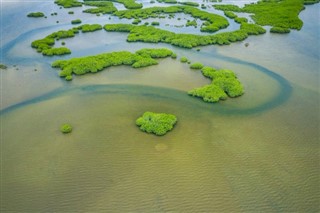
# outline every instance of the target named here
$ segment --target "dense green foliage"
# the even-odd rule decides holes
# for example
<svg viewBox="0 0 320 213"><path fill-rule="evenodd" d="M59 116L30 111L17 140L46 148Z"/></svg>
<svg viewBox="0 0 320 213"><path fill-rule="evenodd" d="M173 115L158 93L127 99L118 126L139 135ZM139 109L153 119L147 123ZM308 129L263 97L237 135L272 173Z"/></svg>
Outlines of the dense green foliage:
<svg viewBox="0 0 320 213"><path fill-rule="evenodd" d="M64 124L60 127L60 131L65 134L68 133L70 133L72 130L72 126L69 124Z"/></svg>
<svg viewBox="0 0 320 213"><path fill-rule="evenodd" d="M194 2L178 2L181 4L191 6L197 7L200 5L198 3Z"/></svg>
<svg viewBox="0 0 320 213"><path fill-rule="evenodd" d="M270 30L271 33L278 33L283 34L291 32L289 31L291 30L287 28L277 27L272 27Z"/></svg>
<svg viewBox="0 0 320 213"><path fill-rule="evenodd" d="M46 56L61 55L70 54L71 52L68 48L64 47L59 47L61 48L54 48L46 49L42 51L42 54Z"/></svg>
<svg viewBox="0 0 320 213"><path fill-rule="evenodd" d="M102 28L102 26L98 24L86 24L79 26L78 29L82 30L83 33L87 32L91 32L99 30L103 29Z"/></svg>
<svg viewBox="0 0 320 213"><path fill-rule="evenodd" d="M188 62L188 59L187 58L183 56L183 57L180 58L180 62L184 63Z"/></svg>
<svg viewBox="0 0 320 213"><path fill-rule="evenodd" d="M61 68L60 76L63 77L71 76L72 74L81 75L88 73L95 73L104 69L111 66L126 65L130 65L135 68L145 67L158 64L158 62L154 59L159 58L163 58L171 56L173 53L172 51L164 48L160 49L143 49L139 50L135 53L131 53L126 51L107 53L91 56L79 58L74 58L67 60L58 60L53 62L52 66Z"/></svg>
<svg viewBox="0 0 320 213"><path fill-rule="evenodd" d="M230 32L221 33L214 35L204 35L182 34L178 34L168 31L156 28L152 26L137 26L125 24L108 24L104 26L104 29L108 31L129 32L128 36L127 41L132 42L138 41L156 43L160 42L169 43L176 46L187 48L212 44L226 45L232 42L241 41L245 39L250 35L255 35L262 34L266 32L263 28L258 25L245 23L242 23L240 29L236 31Z"/></svg>
<svg viewBox="0 0 320 213"><path fill-rule="evenodd" d="M234 21L240 24L244 22L247 23L248 21L248 19L244 17L237 17L233 20L236 20Z"/></svg>
<svg viewBox="0 0 320 213"><path fill-rule="evenodd" d="M236 14L230 11L224 11L224 15L232 19L236 18L238 16Z"/></svg>
<svg viewBox="0 0 320 213"><path fill-rule="evenodd" d="M168 131L172 130L177 121L177 119L175 115L163 113L145 112L143 115L136 120L136 125L139 126L142 131L149 133L153 133L159 136L165 135Z"/></svg>
<svg viewBox="0 0 320 213"><path fill-rule="evenodd" d="M217 102L225 99L229 96L230 97L235 97L243 95L244 90L242 85L237 78L234 72L230 70L217 70L211 67L203 67L201 70L203 75L208 78L212 79L211 84L198 88L196 88L188 92L189 95L197 97L201 97L204 101L209 102Z"/></svg>
<svg viewBox="0 0 320 213"><path fill-rule="evenodd" d="M186 24L186 27L191 26L192 26L196 27L197 25L197 23L195 19L191 21L188 20Z"/></svg>
<svg viewBox="0 0 320 213"><path fill-rule="evenodd" d="M74 24L80 24L82 21L79 19L75 19L77 20L72 20L71 23Z"/></svg>
<svg viewBox="0 0 320 213"><path fill-rule="evenodd" d="M83 12L87 13L98 14L100 13L105 14L110 14L116 11L117 11L117 9L113 4L112 2L100 1L85 1L84 4L90 6L95 6L98 8L90 8L83 11Z"/></svg>
<svg viewBox="0 0 320 213"><path fill-rule="evenodd" d="M175 4L178 3L176 0L157 0L158 2L163 3Z"/></svg>
<svg viewBox="0 0 320 213"><path fill-rule="evenodd" d="M81 7L82 5L82 3L77 1L78 0L56 0L55 2L56 4L64 7L65 8L77 7Z"/></svg>
<svg viewBox="0 0 320 213"><path fill-rule="evenodd" d="M320 0L304 0L304 4L307 5L315 4L320 2Z"/></svg>
<svg viewBox="0 0 320 213"><path fill-rule="evenodd" d="M154 21L150 23L152 24L151 25L155 26L159 26L161 24L158 22Z"/></svg>
<svg viewBox="0 0 320 213"><path fill-rule="evenodd" d="M0 64L0 69L7 69L7 66L4 64Z"/></svg>
<svg viewBox="0 0 320 213"><path fill-rule="evenodd" d="M35 18L40 17L44 17L45 16L44 13L40 12L33 12L31 13L30 13L26 16L29 17L37 17Z"/></svg>
<svg viewBox="0 0 320 213"><path fill-rule="evenodd" d="M167 14L182 13L189 14L193 17L207 22L207 24L202 26L201 29L202 32L215 32L219 30L220 29L226 28L229 24L226 18L222 17L222 16L206 12L196 8L188 6L171 6L169 7L154 7L142 9L132 10L124 10L115 12L114 15L115 15L121 18L125 18L129 19L134 18L142 18L142 19L158 17L160 13L169 13Z"/></svg>
<svg viewBox="0 0 320 213"><path fill-rule="evenodd" d="M124 5L127 9L139 9L143 7L143 4L141 3L136 3L135 0L99 0L102 1L107 1L120 3ZM84 2L94 1L98 1L96 0L84 0Z"/></svg>
<svg viewBox="0 0 320 213"><path fill-rule="evenodd" d="M91 24L87 24L67 30L61 30L53 33L49 35L42 39L36 40L31 43L31 46L36 49L37 49L37 52L42 53L47 56L57 55L70 54L71 52L70 50L64 47L62 48L53 48L52 50L52 46L55 44L55 40L59 40L60 39L74 37L76 33L78 33L80 29L83 33L88 32L90 32L103 29L102 28L102 26L98 24L94 24L90 25Z"/></svg>
<svg viewBox="0 0 320 213"><path fill-rule="evenodd" d="M264 0L258 2L254 4L246 4L242 9L237 6L233 5L214 5L215 8L220 10L227 11L240 12L253 13L252 18L257 24L262 25L270 25L270 26L295 29L300 30L303 24L303 22L299 19L298 15L304 8L302 0Z"/></svg>
<svg viewBox="0 0 320 213"><path fill-rule="evenodd" d="M202 63L197 62L190 65L191 70L192 69L202 69L204 67Z"/></svg>

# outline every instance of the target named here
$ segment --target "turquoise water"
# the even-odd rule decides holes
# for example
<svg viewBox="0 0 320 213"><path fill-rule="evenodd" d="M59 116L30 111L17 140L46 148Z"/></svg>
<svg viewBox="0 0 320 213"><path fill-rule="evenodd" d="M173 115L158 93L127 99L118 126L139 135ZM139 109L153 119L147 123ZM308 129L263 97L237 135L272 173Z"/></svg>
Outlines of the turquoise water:
<svg viewBox="0 0 320 213"><path fill-rule="evenodd" d="M108 15L99 17L81 12L81 8L64 10L49 2L1 2L3 26L1 30L1 63L7 64L10 68L1 71L1 212L213 212L318 212L320 196L319 181L319 40L318 36L319 28L318 5L307 6L300 16L305 24L300 32L294 31L287 35L265 35L249 37L246 41L226 46L203 46L200 51L177 48L166 44L125 43L126 34L103 32L83 34L71 39L65 39L66 45L73 51L70 56L47 58L36 53L30 46L31 41L41 38L57 30L71 28L70 20L81 17L87 23L109 23ZM190 70L188 65L172 59L159 60L159 65L137 70L126 66L112 67L96 74L75 76L72 83L58 77L58 70L50 67L51 62L58 59L92 55L104 52L123 50L134 51L146 47L168 47L180 56L186 56L193 62L199 61L209 66L234 70L245 87L245 94L241 97L212 104L204 103L199 99L188 96L186 91L210 83L199 72ZM176 114L178 122L173 131L162 137L142 133L135 125L135 119L146 111L164 112ZM29 19L24 16L35 9L48 14L48 19ZM70 123L74 128L70 135L61 135L59 128L62 123ZM67 15L68 10L76 11L74 16ZM25 27L16 29L16 21ZM56 12L59 16L51 17L49 13ZM249 47L243 46L248 41ZM54 23L59 18L59 24Z"/></svg>

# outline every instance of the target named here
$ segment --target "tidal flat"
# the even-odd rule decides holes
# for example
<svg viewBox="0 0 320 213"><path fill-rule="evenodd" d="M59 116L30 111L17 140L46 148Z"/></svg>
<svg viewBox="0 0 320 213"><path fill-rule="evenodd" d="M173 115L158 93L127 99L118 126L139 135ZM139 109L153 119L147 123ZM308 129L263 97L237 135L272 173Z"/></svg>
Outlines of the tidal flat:
<svg viewBox="0 0 320 213"><path fill-rule="evenodd" d="M291 29L287 34L270 33L271 26L262 26L267 32L229 45L208 45L190 49L182 48L166 43L127 42L127 33L100 31L79 34L75 37L57 40L54 47L62 47L61 42L72 51L70 55L45 57L30 46L32 42L58 31L73 28L72 20L79 19L85 24L130 24L134 19L120 19L112 14L96 15L81 12L91 6L63 8L51 1L2 1L1 63L8 68L0 69L1 81L1 104L0 108L1 136L1 167L0 212L265 212L319 212L320 188L319 159L320 117L319 75L320 47L318 34L320 27L318 14L320 4L306 5L299 15L303 24L300 30ZM129 66L114 66L93 74L77 75L71 82L59 77L59 70L51 67L53 61L85 57L110 52L128 51L135 52L144 48L166 48L177 54L177 58L157 59L157 65L136 69ZM241 96L213 103L207 103L186 93L192 89L210 84L211 80L203 76L200 70L191 70L190 65L197 62L214 68L232 70L243 85L245 93ZM143 133L136 125L135 120L146 111L173 114L179 119L173 130L162 136ZM179 13L173 19L156 17L144 20L140 23L156 21L161 24L157 28L176 33L187 33L199 35L212 35L200 32L200 27L174 27L175 24L184 24L193 17ZM224 16L223 11L216 10L212 5L235 3L227 0L220 3L193 1L207 6L204 11ZM145 8L174 6L165 3L135 0ZM240 25L225 16L230 25L221 32L230 32L240 29ZM27 14L37 11L47 14L48 18L28 18ZM70 124L73 131L65 135L59 130L62 124ZM125 5L119 1L113 3L117 10L126 10ZM191 63L180 63L180 57L186 57ZM236 13L240 17L247 17L249 24L252 20L244 14ZM17 24L24 26L18 29Z"/></svg>

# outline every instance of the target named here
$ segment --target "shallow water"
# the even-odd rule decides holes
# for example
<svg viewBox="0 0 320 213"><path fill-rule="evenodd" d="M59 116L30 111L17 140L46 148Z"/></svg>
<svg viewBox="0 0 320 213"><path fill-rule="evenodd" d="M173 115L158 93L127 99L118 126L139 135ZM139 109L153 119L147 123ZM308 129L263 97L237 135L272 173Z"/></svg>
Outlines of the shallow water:
<svg viewBox="0 0 320 213"><path fill-rule="evenodd" d="M285 35L272 35L268 33L262 36L250 37L246 41L222 47L214 46L201 47L200 52L178 48L165 44L125 43L126 34L99 32L84 34L65 40L72 52L71 56L47 58L40 55L30 48L30 42L57 30L70 28L70 20L80 18L91 23L108 23L108 18L81 13L81 8L72 9L77 13L72 17L57 15L61 23L48 26L53 20L38 20L24 18L35 3L23 3L23 7L10 7L11 10L2 10L4 20L8 20L11 14L16 14L25 26L20 32L9 22L3 22L2 35L2 62L9 65L9 69L1 72L1 212L208 212L318 212L320 196L319 161L319 44L317 34L319 27L315 13L320 5L309 6L301 14L304 24L303 30ZM58 77L58 70L50 67L51 62L58 59L98 54L104 52L124 50L135 51L145 47L168 47L180 56L186 56L193 62L199 61L209 66L234 70L245 87L245 94L241 97L214 104L209 104L188 96L187 91L211 82L196 71L189 70L188 65L172 59L160 59L158 65L136 70L126 66L112 67L98 73L75 77L71 83ZM141 132L134 121L146 111L174 113L179 120L174 129L165 136L159 137ZM58 130L62 123L70 123L74 128L72 134L64 135ZM66 12L50 2L40 3L39 10L48 12L53 8ZM310 35L311 40L296 44ZM244 47L244 42L249 42L249 47ZM6 2L2 7L14 4Z"/></svg>

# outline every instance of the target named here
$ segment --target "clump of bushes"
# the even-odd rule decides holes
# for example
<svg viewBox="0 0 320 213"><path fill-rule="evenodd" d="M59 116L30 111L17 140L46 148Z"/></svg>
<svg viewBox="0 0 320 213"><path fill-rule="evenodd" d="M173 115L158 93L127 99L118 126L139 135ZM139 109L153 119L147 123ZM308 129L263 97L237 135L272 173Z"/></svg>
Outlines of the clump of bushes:
<svg viewBox="0 0 320 213"><path fill-rule="evenodd" d="M272 27L270 30L271 33L278 33L283 34L291 32L289 31L291 30L287 28L277 27Z"/></svg>
<svg viewBox="0 0 320 213"><path fill-rule="evenodd" d="M77 1L78 0L55 0L55 2L56 4L64 7L65 8L77 7L81 7L82 5L82 3Z"/></svg>
<svg viewBox="0 0 320 213"><path fill-rule="evenodd" d="M195 19L191 21L188 20L186 24L186 27L191 26L192 26L196 27L197 25L197 23Z"/></svg>
<svg viewBox="0 0 320 213"><path fill-rule="evenodd" d="M190 6L198 7L200 5L198 3L194 2L180 2L180 4L182 4Z"/></svg>
<svg viewBox="0 0 320 213"><path fill-rule="evenodd" d="M60 127L60 131L65 134L72 132L72 126L69 124L64 124Z"/></svg>
<svg viewBox="0 0 320 213"><path fill-rule="evenodd" d="M74 24L80 24L82 21L79 19L75 19L77 20L72 20L71 23Z"/></svg>
<svg viewBox="0 0 320 213"><path fill-rule="evenodd" d="M6 65L1 63L0 65L0 69L7 69L7 66Z"/></svg>
<svg viewBox="0 0 320 213"><path fill-rule="evenodd" d="M45 16L44 13L40 12L32 12L28 14L27 13L27 17L36 17L34 18L43 17Z"/></svg>
<svg viewBox="0 0 320 213"><path fill-rule="evenodd" d="M127 51L114 52L101 54L95 56L91 56L79 58L74 58L67 60L58 60L52 63L52 67L61 68L60 77L72 76L72 74L81 75L88 73L95 73L104 69L111 66L126 65L130 65L134 68L144 67L159 64L155 59L159 58L163 58L171 56L174 53L170 50L165 48L155 49L150 49L146 48L137 51L136 53L132 53Z"/></svg>
<svg viewBox="0 0 320 213"><path fill-rule="evenodd" d="M80 26L77 28L83 32L83 33L87 32L91 32L99 30L103 29L102 28L102 26L98 24L85 24Z"/></svg>
<svg viewBox="0 0 320 213"><path fill-rule="evenodd" d="M152 133L158 136L160 136L165 135L168 131L172 130L174 126L177 122L177 119L175 115L163 113L145 112L143 115L136 120L136 125L140 127L140 131L141 130L148 133Z"/></svg>
<svg viewBox="0 0 320 213"><path fill-rule="evenodd" d="M158 22L154 21L150 23L152 24L151 25L155 26L159 26L161 24Z"/></svg>
<svg viewBox="0 0 320 213"><path fill-rule="evenodd" d="M83 12L87 13L98 14L102 13L103 14L110 14L116 11L117 11L117 9L113 4L112 2L98 1L85 1L84 4L90 6L95 6L98 8L90 8L83 11Z"/></svg>
<svg viewBox="0 0 320 213"><path fill-rule="evenodd" d="M60 55L71 54L71 53L70 49L69 49L65 47L62 47L58 48L52 48L44 50L42 52L43 55L47 56Z"/></svg>
<svg viewBox="0 0 320 213"><path fill-rule="evenodd" d="M189 95L202 98L206 102L217 102L225 99L229 96L230 97L235 97L243 95L244 91L243 86L237 78L234 72L230 70L217 70L211 67L203 67L201 70L203 75L208 78L212 79L211 84L198 88L196 88L188 92Z"/></svg>
<svg viewBox="0 0 320 213"><path fill-rule="evenodd" d="M190 65L191 70L192 69L202 69L204 67L202 63L197 62Z"/></svg>
<svg viewBox="0 0 320 213"><path fill-rule="evenodd" d="M188 59L185 57L181 57L180 60L180 62L184 63L188 62Z"/></svg>

